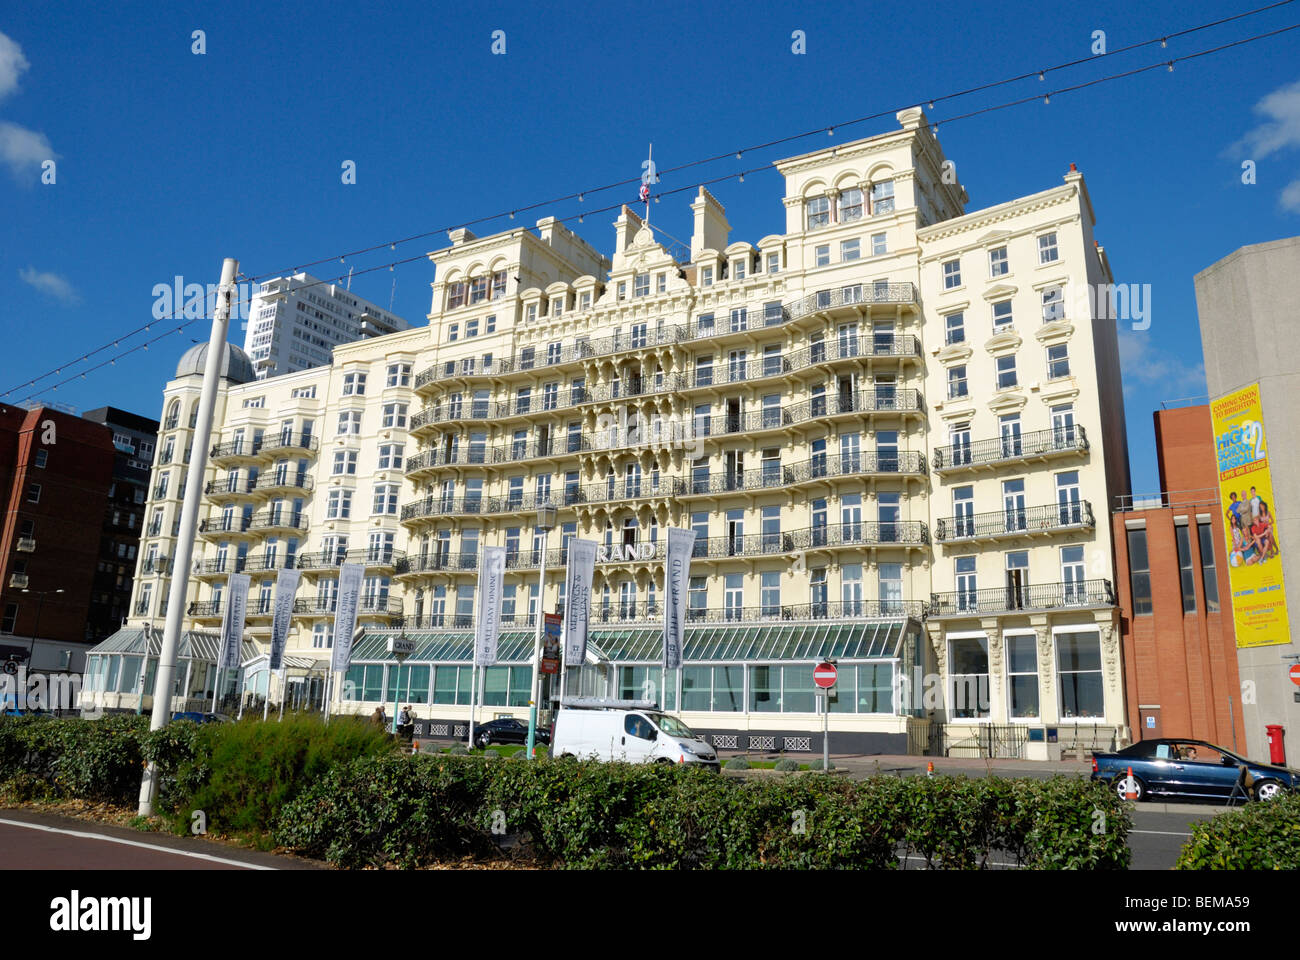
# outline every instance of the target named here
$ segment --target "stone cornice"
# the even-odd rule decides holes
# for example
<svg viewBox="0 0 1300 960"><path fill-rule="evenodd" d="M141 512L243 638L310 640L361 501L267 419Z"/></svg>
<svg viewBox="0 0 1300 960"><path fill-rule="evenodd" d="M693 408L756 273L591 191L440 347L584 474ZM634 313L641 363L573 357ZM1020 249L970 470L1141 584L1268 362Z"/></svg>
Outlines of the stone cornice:
<svg viewBox="0 0 1300 960"><path fill-rule="evenodd" d="M1022 215L1069 203L1079 195L1074 185L1066 185L1021 198L918 229L917 234L918 241L930 242L978 230L986 230L994 225Z"/></svg>

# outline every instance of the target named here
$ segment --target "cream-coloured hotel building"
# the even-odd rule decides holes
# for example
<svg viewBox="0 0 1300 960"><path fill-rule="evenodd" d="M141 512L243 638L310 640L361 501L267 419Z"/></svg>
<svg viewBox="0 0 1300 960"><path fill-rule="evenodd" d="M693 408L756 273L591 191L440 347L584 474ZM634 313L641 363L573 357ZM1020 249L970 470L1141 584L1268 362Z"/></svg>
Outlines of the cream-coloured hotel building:
<svg viewBox="0 0 1300 960"><path fill-rule="evenodd" d="M318 710L332 633L340 561L365 563L364 626L332 711L371 713L377 705L414 704L422 737L462 736L469 710L474 599L481 546L508 548L500 665L485 671L482 718L527 714L538 570L546 550L545 611L560 608L567 537L600 542L588 662L570 667L569 692L656 700L725 749L820 751L822 723L810 673L820 658L834 658L840 679L829 717L833 751L1045 756L1127 740L1108 508L1129 482L1115 323L1078 294L1112 283L1083 176L1071 169L1059 186L973 212L921 110L903 111L896 131L776 162L785 183L783 226L755 243L732 239L723 204L702 187L695 196L690 250L672 257L655 231L624 206L608 258L553 218L482 238L460 229L430 257L435 269L428 326L334 348L333 364L259 381L237 347L225 356L187 610L176 708L200 709L211 700L225 579L236 570L253 577L243 671L222 687ZM162 426L130 622L92 653L84 696L111 709L132 709L151 692L177 526L206 345L193 348L164 390ZM660 666L665 528L696 530L683 667L665 677ZM266 671L272 595L280 568L301 568L285 685ZM399 671L385 640L398 629L418 644ZM535 531L539 502L558 508L555 531Z"/></svg>

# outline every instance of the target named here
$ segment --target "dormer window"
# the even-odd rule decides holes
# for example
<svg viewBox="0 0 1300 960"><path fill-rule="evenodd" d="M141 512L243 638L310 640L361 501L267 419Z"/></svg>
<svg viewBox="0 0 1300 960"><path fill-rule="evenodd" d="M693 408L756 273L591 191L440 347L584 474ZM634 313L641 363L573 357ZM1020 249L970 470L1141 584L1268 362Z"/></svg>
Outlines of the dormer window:
<svg viewBox="0 0 1300 960"><path fill-rule="evenodd" d="M894 199L894 182L890 180L873 184L871 194L871 207L873 215L879 215L893 212L895 208Z"/></svg>
<svg viewBox="0 0 1300 960"><path fill-rule="evenodd" d="M701 276L701 285L707 287L712 286L714 282L714 268L711 266L702 267Z"/></svg>
<svg viewBox="0 0 1300 960"><path fill-rule="evenodd" d="M812 230L827 227L830 223L830 206L828 197L823 196L811 198L807 201L807 229Z"/></svg>
<svg viewBox="0 0 1300 960"><path fill-rule="evenodd" d="M550 312L551 316L556 317L560 316L564 313L565 303L565 297L562 295L552 299L550 302Z"/></svg>
<svg viewBox="0 0 1300 960"><path fill-rule="evenodd" d="M863 195L861 189L852 188L842 191L839 200L839 222L844 223L860 220L863 216Z"/></svg>
<svg viewBox="0 0 1300 960"><path fill-rule="evenodd" d="M538 306L534 302L526 306L525 311L526 321L530 323L536 321Z"/></svg>
<svg viewBox="0 0 1300 960"><path fill-rule="evenodd" d="M662 294L662 293L666 292L666 284L667 276L666 272L660 272L656 277L656 293Z"/></svg>
<svg viewBox="0 0 1300 960"><path fill-rule="evenodd" d="M584 311L590 309L592 301L592 293L589 291L585 291L579 295L579 309Z"/></svg>
<svg viewBox="0 0 1300 960"><path fill-rule="evenodd" d="M733 261L732 275L733 279L744 279L746 276L746 262L744 258Z"/></svg>
<svg viewBox="0 0 1300 960"><path fill-rule="evenodd" d="M772 252L767 254L767 273L772 274L778 273L780 268L780 256L779 252Z"/></svg>
<svg viewBox="0 0 1300 960"><path fill-rule="evenodd" d="M649 274L638 274L634 276L633 297L641 297L648 296L650 289L650 278Z"/></svg>
<svg viewBox="0 0 1300 960"><path fill-rule="evenodd" d="M448 289L447 309L451 310L464 306L466 302L467 292L467 285L463 280L449 284Z"/></svg>
<svg viewBox="0 0 1300 960"><path fill-rule="evenodd" d="M627 285L625 281L620 281L617 286L617 301L623 301L627 299Z"/></svg>

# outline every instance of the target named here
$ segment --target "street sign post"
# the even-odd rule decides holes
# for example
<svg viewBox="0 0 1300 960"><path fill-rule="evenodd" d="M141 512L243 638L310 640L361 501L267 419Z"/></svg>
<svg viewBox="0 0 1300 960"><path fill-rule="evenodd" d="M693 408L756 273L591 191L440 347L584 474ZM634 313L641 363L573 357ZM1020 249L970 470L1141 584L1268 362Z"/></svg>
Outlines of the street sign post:
<svg viewBox="0 0 1300 960"><path fill-rule="evenodd" d="M387 646L388 651L398 662L396 681L394 685L394 709L391 733L397 734L400 690L401 666L406 659L414 653L416 644L404 635L389 638Z"/></svg>
<svg viewBox="0 0 1300 960"><path fill-rule="evenodd" d="M837 669L833 662L823 661L814 668L813 679L822 702L823 722L823 772L829 772L829 716L830 690L835 686L837 679Z"/></svg>

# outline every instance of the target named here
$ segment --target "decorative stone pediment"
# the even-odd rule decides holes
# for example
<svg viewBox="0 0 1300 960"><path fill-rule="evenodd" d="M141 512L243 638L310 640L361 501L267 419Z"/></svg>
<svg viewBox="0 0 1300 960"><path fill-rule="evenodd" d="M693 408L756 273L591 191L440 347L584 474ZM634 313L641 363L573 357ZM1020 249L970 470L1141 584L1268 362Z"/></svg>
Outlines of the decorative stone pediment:
<svg viewBox="0 0 1300 960"><path fill-rule="evenodd" d="M972 356L973 352L970 346L966 342L950 344L941 350L938 355L938 360L944 364L951 364L966 360Z"/></svg>
<svg viewBox="0 0 1300 960"><path fill-rule="evenodd" d="M982 295L986 301L995 301L1005 299L1012 296L1017 293L1018 287L1009 284L999 283L985 290Z"/></svg>
<svg viewBox="0 0 1300 960"><path fill-rule="evenodd" d="M995 414L1002 415L1019 411L1027 404L1027 397L1017 389L1001 392L993 397L987 404L989 410Z"/></svg>
<svg viewBox="0 0 1300 960"><path fill-rule="evenodd" d="M992 355L997 356L1013 352L1019 349L1023 341L1014 327L1008 327L990 338L984 345L985 350Z"/></svg>
<svg viewBox="0 0 1300 960"><path fill-rule="evenodd" d="M1063 342L1069 339L1075 329L1073 325L1064 319L1043 324L1035 333L1035 338L1045 345Z"/></svg>

